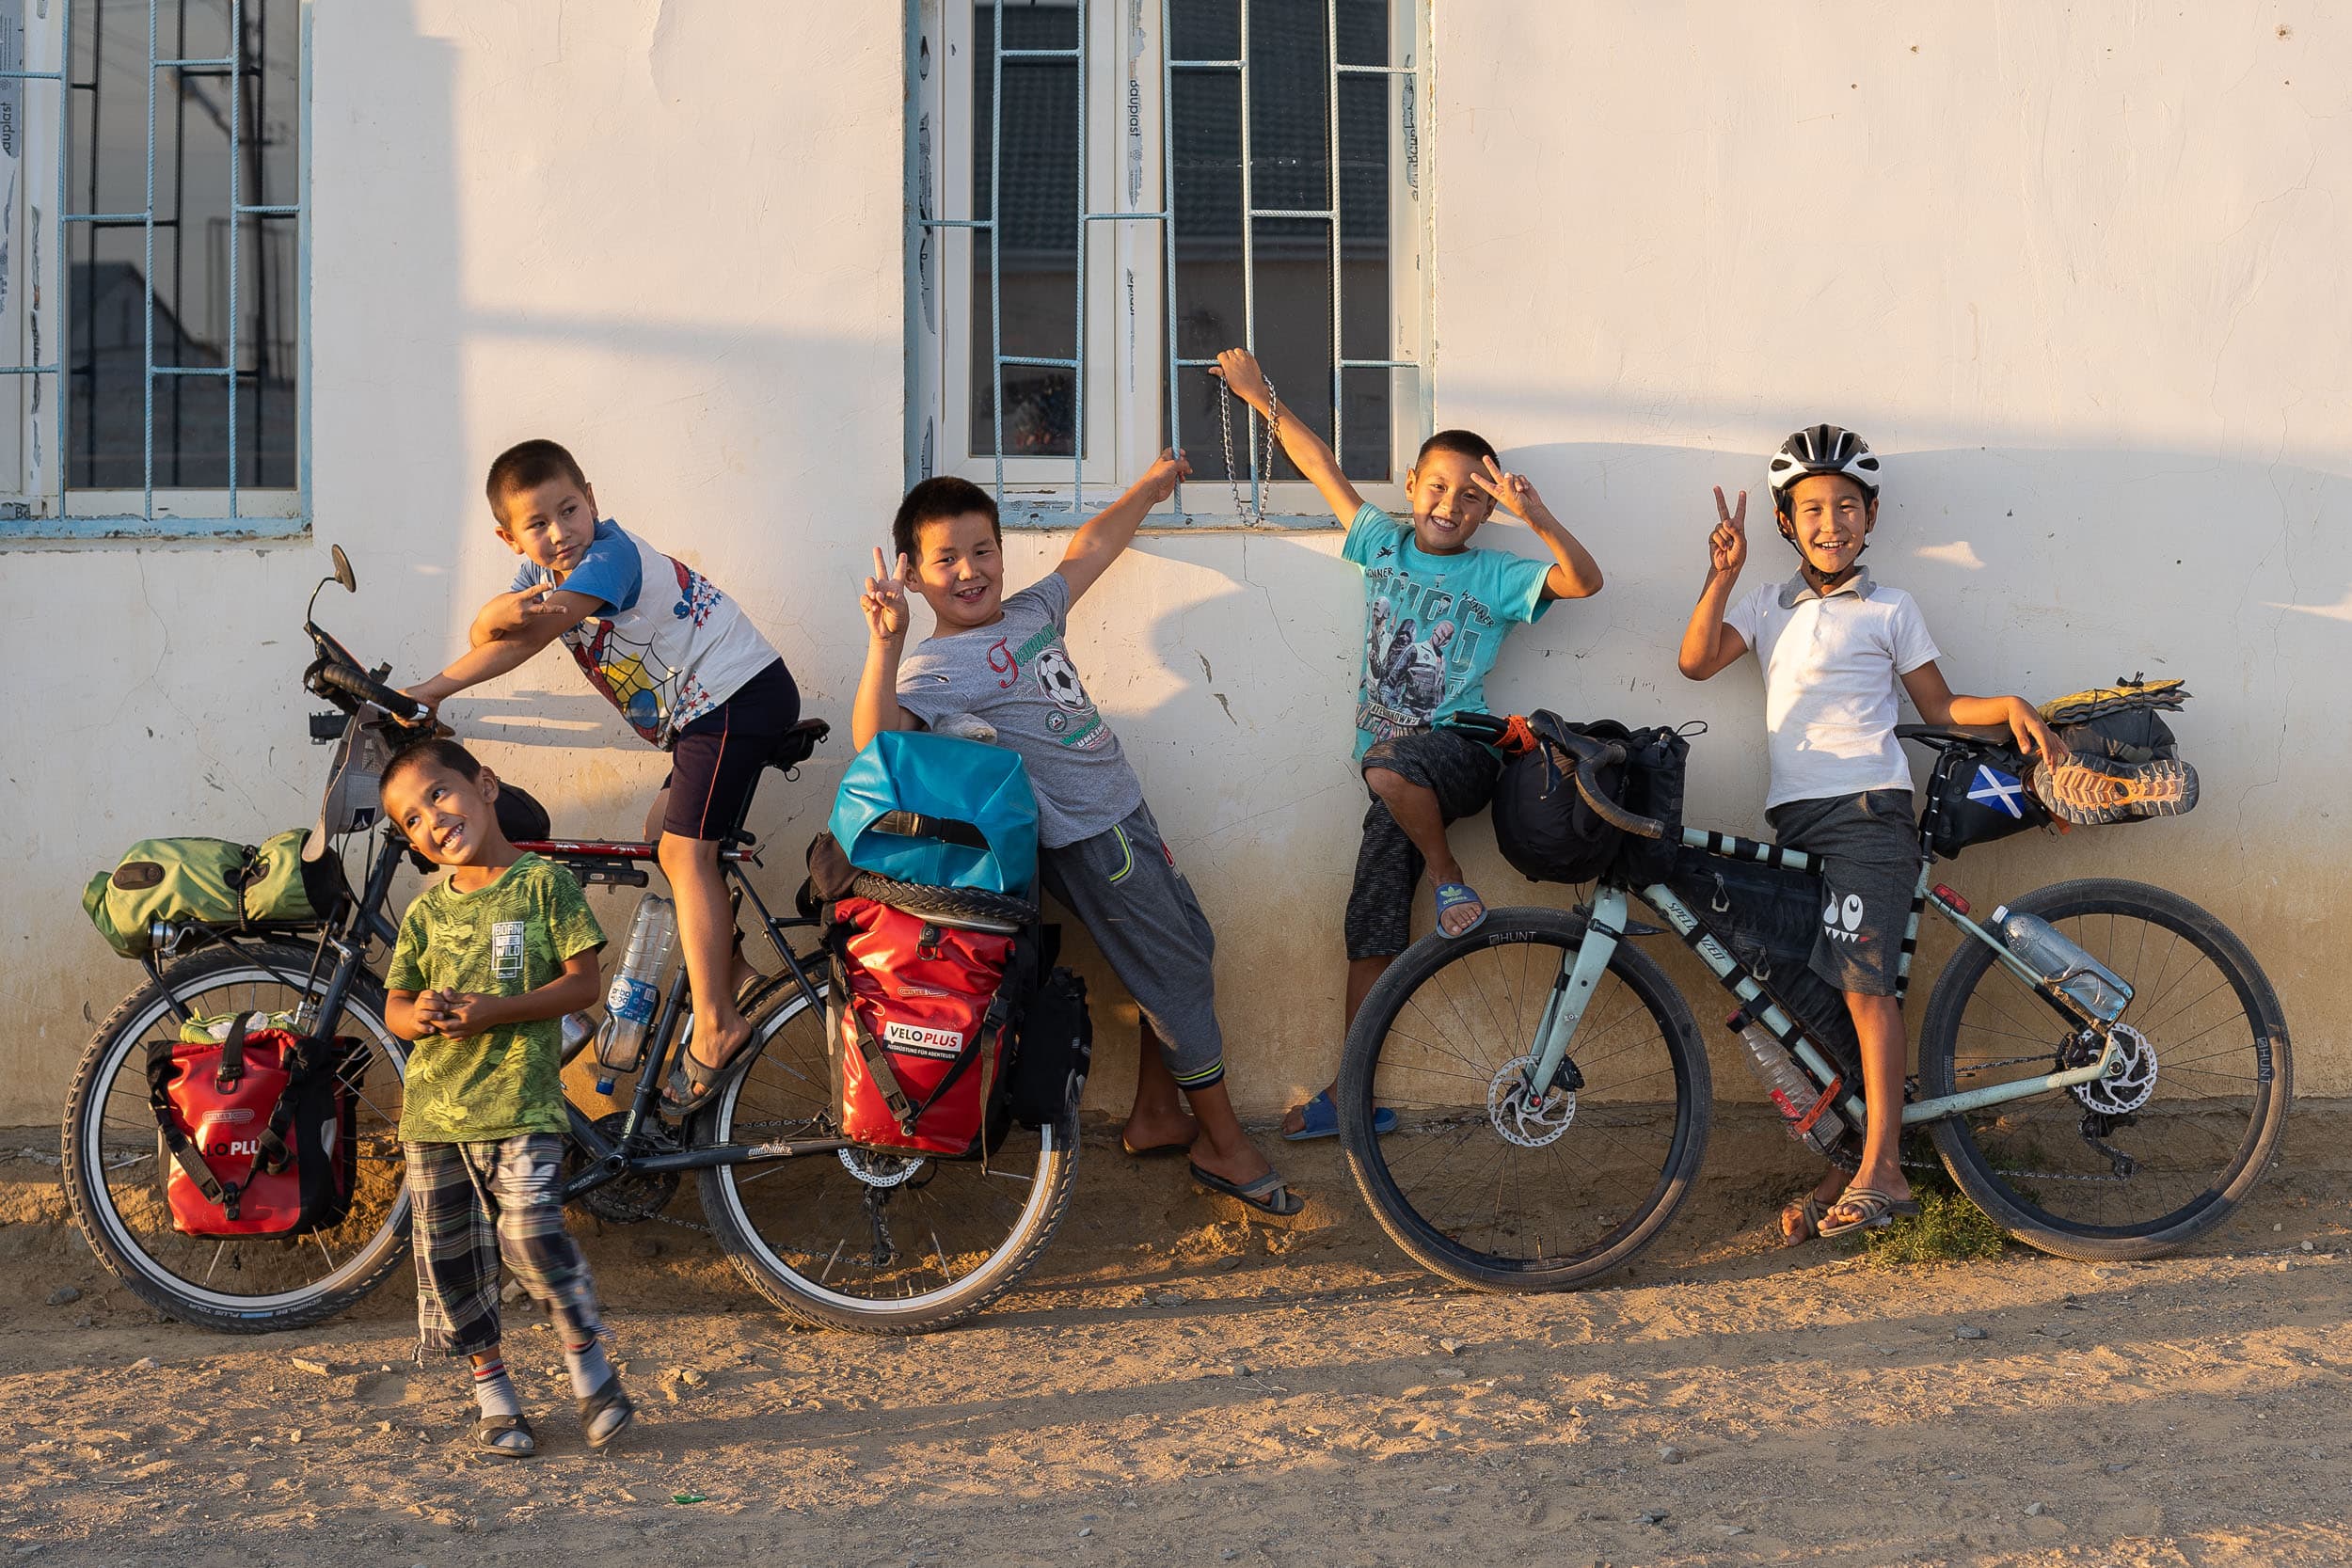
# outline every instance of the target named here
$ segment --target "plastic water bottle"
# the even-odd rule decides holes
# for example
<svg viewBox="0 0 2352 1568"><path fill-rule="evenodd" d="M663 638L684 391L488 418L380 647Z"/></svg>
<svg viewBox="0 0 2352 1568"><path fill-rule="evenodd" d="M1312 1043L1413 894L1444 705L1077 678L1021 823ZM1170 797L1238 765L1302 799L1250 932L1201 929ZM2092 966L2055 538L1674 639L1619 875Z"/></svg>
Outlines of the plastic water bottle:
<svg viewBox="0 0 2352 1568"><path fill-rule="evenodd" d="M676 931L675 909L671 899L649 893L641 899L634 917L623 964L611 984L607 998L607 1015L595 1044L601 1071L596 1091L610 1095L618 1075L635 1070L640 1065Z"/></svg>
<svg viewBox="0 0 2352 1568"><path fill-rule="evenodd" d="M2047 983L2073 998L2093 1016L2105 1022L2114 1021L2129 1003L2133 994L2131 987L2040 917L2000 906L1994 911L1992 926L2009 950Z"/></svg>
<svg viewBox="0 0 2352 1568"><path fill-rule="evenodd" d="M1826 1156L1844 1135L1846 1125L1836 1110L1825 1106L1808 1130L1799 1127L1821 1097L1821 1092L1782 1045L1741 1009L1726 1020L1726 1026L1738 1032L1746 1049L1748 1065L1788 1126L1790 1135Z"/></svg>

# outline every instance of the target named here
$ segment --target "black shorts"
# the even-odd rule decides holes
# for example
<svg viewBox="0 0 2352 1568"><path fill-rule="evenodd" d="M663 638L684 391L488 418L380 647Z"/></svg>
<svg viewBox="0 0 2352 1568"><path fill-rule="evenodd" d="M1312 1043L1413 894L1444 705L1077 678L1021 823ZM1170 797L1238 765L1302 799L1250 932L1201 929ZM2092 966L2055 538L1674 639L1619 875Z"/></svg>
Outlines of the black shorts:
<svg viewBox="0 0 2352 1568"><path fill-rule="evenodd" d="M1779 844L1811 856L1826 885L1825 908L1808 967L1824 981L1846 992L1876 996L1897 995L1902 953L1922 863L1912 791L1882 789L1837 797L1785 802L1768 812Z"/></svg>
<svg viewBox="0 0 2352 1568"><path fill-rule="evenodd" d="M1409 914L1424 867L1423 858L1376 796L1366 810L1355 878L1343 924L1348 959L1392 957L1410 945ZM1359 768L1386 769L1435 793L1443 820L1448 824L1485 809L1491 800L1502 765L1494 752L1456 730L1436 729L1400 735L1375 744L1360 760Z"/></svg>
<svg viewBox="0 0 2352 1568"><path fill-rule="evenodd" d="M662 825L665 833L696 840L716 840L739 827L778 738L800 719L800 699L796 685L780 658L756 674L721 705L680 729L671 748L672 768L661 787L670 791Z"/></svg>

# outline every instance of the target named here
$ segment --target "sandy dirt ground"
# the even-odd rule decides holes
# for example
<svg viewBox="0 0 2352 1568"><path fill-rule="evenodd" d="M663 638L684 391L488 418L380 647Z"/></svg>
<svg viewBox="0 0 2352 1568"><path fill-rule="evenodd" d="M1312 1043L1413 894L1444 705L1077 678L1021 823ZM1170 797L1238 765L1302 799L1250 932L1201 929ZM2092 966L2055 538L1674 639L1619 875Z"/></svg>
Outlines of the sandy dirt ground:
<svg viewBox="0 0 2352 1568"><path fill-rule="evenodd" d="M1466 1559L1553 1564L2287 1564L2352 1562L2351 1110L2297 1110L2282 1166L2228 1227L2183 1256L2149 1264L2087 1265L2018 1250L1998 1260L1889 1269L1825 1244L1776 1251L1768 1227L1801 1169L1777 1132L1736 1120L1718 1129L1703 1187L1653 1252L1602 1287L1559 1296L1480 1296L1445 1288L1404 1261L1355 1201L1334 1145L1282 1149L1290 1172L1322 1199L1317 1227L1274 1233L1224 1219L1170 1162L1136 1162L1090 1128L1073 1214L1031 1283L964 1331L905 1342L796 1329L750 1292L702 1234L655 1223L588 1237L644 1418L621 1449L594 1456L581 1444L548 1330L521 1314L508 1354L544 1437L538 1462L502 1465L462 1447L469 1402L451 1368L414 1369L406 1273L347 1318L300 1334L238 1339L157 1321L62 1228L51 1133L0 1133L0 1525L11 1563L235 1565L581 1562L616 1550L644 1563L1421 1563Z"/></svg>

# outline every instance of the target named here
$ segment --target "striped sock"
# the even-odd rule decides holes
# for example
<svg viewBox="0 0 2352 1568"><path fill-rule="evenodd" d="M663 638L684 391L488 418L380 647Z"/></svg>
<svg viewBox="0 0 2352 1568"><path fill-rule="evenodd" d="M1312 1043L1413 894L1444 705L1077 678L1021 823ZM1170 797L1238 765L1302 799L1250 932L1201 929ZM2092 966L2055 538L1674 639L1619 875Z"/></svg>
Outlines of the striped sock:
<svg viewBox="0 0 2352 1568"><path fill-rule="evenodd" d="M575 1398L585 1398L596 1392L612 1375L613 1370L601 1343L592 1336L584 1344L564 1346L564 1354Z"/></svg>
<svg viewBox="0 0 2352 1568"><path fill-rule="evenodd" d="M472 1364L473 1397L483 1417L518 1416L523 1412L516 1391L509 1377L501 1355L494 1353L485 1359L477 1357Z"/></svg>

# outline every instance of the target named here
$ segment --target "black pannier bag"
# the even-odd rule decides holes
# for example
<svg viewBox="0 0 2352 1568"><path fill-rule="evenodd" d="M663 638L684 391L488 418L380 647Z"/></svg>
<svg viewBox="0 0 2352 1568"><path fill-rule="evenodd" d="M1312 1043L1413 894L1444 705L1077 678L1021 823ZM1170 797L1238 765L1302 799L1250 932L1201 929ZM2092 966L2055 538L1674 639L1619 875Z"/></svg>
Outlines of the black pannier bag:
<svg viewBox="0 0 2352 1568"><path fill-rule="evenodd" d="M1663 728L1633 730L1613 720L1570 722L1540 708L1526 717L1537 744L1505 760L1490 807L1497 846L1506 862L1530 880L1569 883L1590 882L1613 866L1636 887L1658 880L1670 865L1679 832L1688 741L1678 731ZM1661 820L1667 836L1654 841L1628 835L1597 816L1581 796L1563 736L1569 734L1625 746L1627 762L1602 768L1593 791L1635 814Z"/></svg>
<svg viewBox="0 0 2352 1568"><path fill-rule="evenodd" d="M2028 787L2034 762L2011 747L1988 742L1982 745L1950 746L1939 755L1927 788L1926 826L1930 847L1939 858L1955 858L1964 847L1998 840L2051 822L2050 814Z"/></svg>
<svg viewBox="0 0 2352 1568"><path fill-rule="evenodd" d="M1731 860L1686 847L1677 851L1666 883L1733 957L1756 974L1858 1093L1861 1082L1858 1038L1842 993L1815 974L1809 965L1827 899L1824 884L1816 874L1767 863Z"/></svg>

